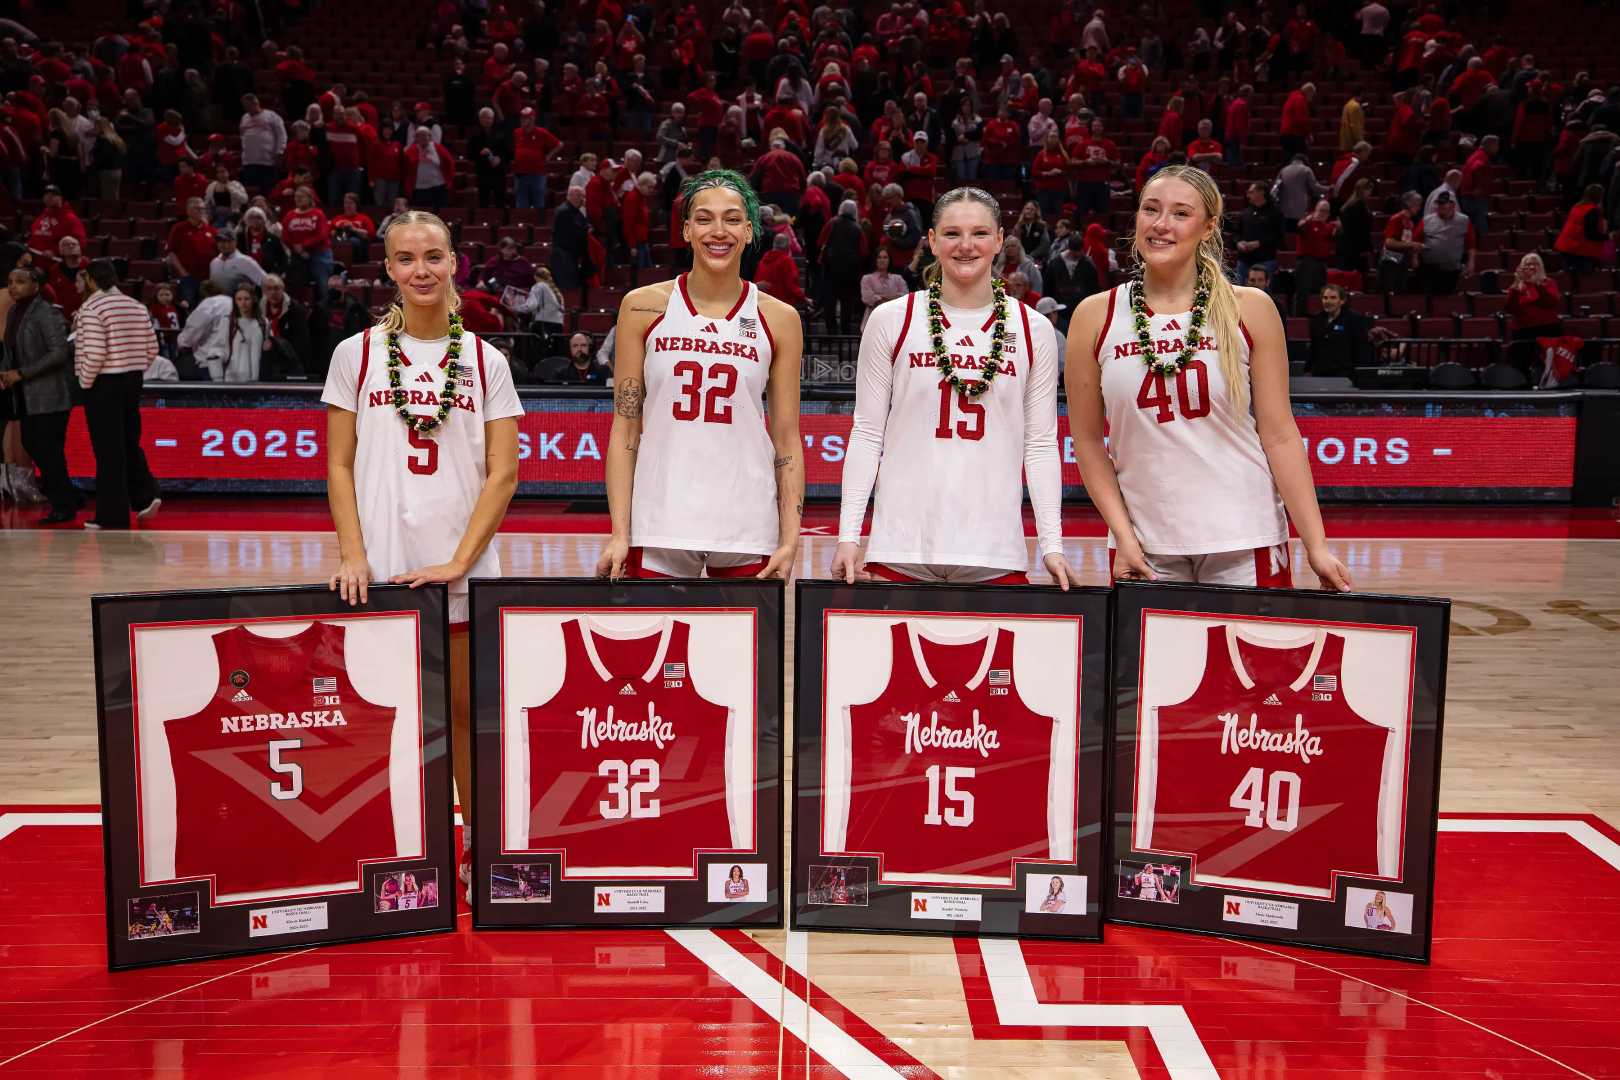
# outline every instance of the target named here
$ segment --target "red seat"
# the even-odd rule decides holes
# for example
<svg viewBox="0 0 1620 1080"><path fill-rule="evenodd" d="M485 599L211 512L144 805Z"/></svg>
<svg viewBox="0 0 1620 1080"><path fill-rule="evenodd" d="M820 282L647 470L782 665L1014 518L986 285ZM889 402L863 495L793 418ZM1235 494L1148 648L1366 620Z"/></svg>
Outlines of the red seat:
<svg viewBox="0 0 1620 1080"><path fill-rule="evenodd" d="M1428 313L1428 298L1422 295L1414 294L1392 295L1387 298L1387 310L1390 315L1411 315L1422 316Z"/></svg>
<svg viewBox="0 0 1620 1080"><path fill-rule="evenodd" d="M1499 340L1502 336L1501 324L1497 318L1476 316L1458 319L1459 330L1457 336L1468 338L1481 338L1495 340Z"/></svg>
<svg viewBox="0 0 1620 1080"><path fill-rule="evenodd" d="M1507 300L1506 295L1496 294L1469 293L1468 297L1472 314L1477 316L1497 314L1506 310Z"/></svg>
<svg viewBox="0 0 1620 1080"><path fill-rule="evenodd" d="M1447 338L1456 336L1456 320L1451 317L1424 316L1416 318L1416 337L1428 339Z"/></svg>
<svg viewBox="0 0 1620 1080"><path fill-rule="evenodd" d="M1444 296L1434 296L1429 298L1429 314L1437 316L1459 316L1467 313L1467 303L1465 297L1453 294Z"/></svg>

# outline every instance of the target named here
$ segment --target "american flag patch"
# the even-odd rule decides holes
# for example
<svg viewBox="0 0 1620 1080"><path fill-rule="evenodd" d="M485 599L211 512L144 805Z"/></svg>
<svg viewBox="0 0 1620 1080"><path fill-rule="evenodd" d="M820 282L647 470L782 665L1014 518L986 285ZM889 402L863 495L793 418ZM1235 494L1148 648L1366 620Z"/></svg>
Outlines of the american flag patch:
<svg viewBox="0 0 1620 1080"><path fill-rule="evenodd" d="M683 663L666 663L663 667L663 677L666 679L684 679L686 676L686 665Z"/></svg>
<svg viewBox="0 0 1620 1080"><path fill-rule="evenodd" d="M988 673L988 684L994 686L1003 686L1010 685L1011 677L1010 669L990 669Z"/></svg>
<svg viewBox="0 0 1620 1080"><path fill-rule="evenodd" d="M749 316L738 316L737 321L740 329L747 331L755 331L758 327L755 319Z"/></svg>
<svg viewBox="0 0 1620 1080"><path fill-rule="evenodd" d="M336 689L336 680L335 676L330 676L326 677L317 677L312 680L313 685L312 689L314 693L335 693Z"/></svg>
<svg viewBox="0 0 1620 1080"><path fill-rule="evenodd" d="M1312 683L1313 691L1332 692L1337 692L1337 676L1333 675L1314 675Z"/></svg>

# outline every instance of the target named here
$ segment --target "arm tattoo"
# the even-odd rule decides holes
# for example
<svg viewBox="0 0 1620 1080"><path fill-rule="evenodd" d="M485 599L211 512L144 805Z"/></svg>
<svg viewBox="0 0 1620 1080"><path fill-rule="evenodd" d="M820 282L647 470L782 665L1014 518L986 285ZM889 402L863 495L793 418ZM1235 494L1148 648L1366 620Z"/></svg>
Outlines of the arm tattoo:
<svg viewBox="0 0 1620 1080"><path fill-rule="evenodd" d="M644 393L640 380L633 378L626 378L618 383L614 396L614 406L616 414L627 419L637 420L641 418Z"/></svg>
<svg viewBox="0 0 1620 1080"><path fill-rule="evenodd" d="M778 470L784 467L792 464L794 460L793 456L789 455L776 458L774 462L774 468Z"/></svg>
<svg viewBox="0 0 1620 1080"><path fill-rule="evenodd" d="M634 312L640 312L656 314L663 314L665 309L661 308L647 306L634 305L629 309Z"/></svg>

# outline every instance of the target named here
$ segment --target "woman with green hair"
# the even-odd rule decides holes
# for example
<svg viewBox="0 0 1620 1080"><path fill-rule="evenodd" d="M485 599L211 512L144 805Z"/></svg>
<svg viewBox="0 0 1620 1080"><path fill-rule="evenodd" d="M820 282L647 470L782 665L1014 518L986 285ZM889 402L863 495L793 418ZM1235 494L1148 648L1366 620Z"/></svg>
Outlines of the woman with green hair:
<svg viewBox="0 0 1620 1080"><path fill-rule="evenodd" d="M682 236L694 254L691 270L674 279L636 288L622 302L616 329L614 412L605 471L613 532L595 570L602 577L791 577L797 553L804 488L803 448L799 428L799 388L802 330L798 312L740 277L743 250L763 237L757 196L741 174L712 169L689 178L682 187Z"/></svg>

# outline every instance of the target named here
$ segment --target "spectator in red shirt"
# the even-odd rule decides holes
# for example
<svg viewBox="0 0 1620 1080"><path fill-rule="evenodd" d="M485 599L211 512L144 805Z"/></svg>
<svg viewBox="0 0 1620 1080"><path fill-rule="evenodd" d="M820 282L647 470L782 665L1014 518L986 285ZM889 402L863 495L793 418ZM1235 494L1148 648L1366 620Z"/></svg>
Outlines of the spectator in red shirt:
<svg viewBox="0 0 1620 1080"><path fill-rule="evenodd" d="M448 203L448 194L454 181L455 171L454 158L442 144L433 142L430 129L425 126L416 128L414 143L405 151L404 190L413 207L440 210Z"/></svg>
<svg viewBox="0 0 1620 1080"><path fill-rule="evenodd" d="M61 238L65 236L73 236L82 244L86 241L87 233L84 224L71 207L64 202L61 189L49 184L44 190L44 206L29 227L28 248L35 253L36 259L44 266L57 255Z"/></svg>
<svg viewBox="0 0 1620 1080"><path fill-rule="evenodd" d="M1563 257L1566 268L1572 271L1581 272L1596 269L1604 255L1609 229L1604 217L1603 204L1604 189L1599 184L1589 184L1584 190L1582 197L1570 210L1553 246Z"/></svg>
<svg viewBox="0 0 1620 1080"><path fill-rule="evenodd" d="M720 124L724 116L726 103L716 92L717 73L711 71L705 74L703 85L688 94L686 104L690 114L695 116L698 133L697 142L699 157L705 160L713 153Z"/></svg>
<svg viewBox="0 0 1620 1080"><path fill-rule="evenodd" d="M326 179L327 206L339 206L344 192L360 193L364 185L364 166L368 157L368 143L377 136L363 123L363 118L356 108L336 109L333 121L326 126L326 142L332 165Z"/></svg>
<svg viewBox="0 0 1620 1080"><path fill-rule="evenodd" d="M1173 148L1181 147L1186 143L1183 134L1182 109L1184 105L1184 99L1177 95L1170 98L1162 114L1155 134L1168 140Z"/></svg>
<svg viewBox="0 0 1620 1080"><path fill-rule="evenodd" d="M165 112L163 119L155 128L156 155L160 176L166 180L172 180L177 172L176 163L182 158L195 158L196 156L189 147L183 118L178 111L171 109Z"/></svg>
<svg viewBox="0 0 1620 1080"><path fill-rule="evenodd" d="M1017 170L1021 157L1021 131L1017 122L1012 119L1008 105L1004 102L997 108L996 117L986 120L981 136L981 165L986 178L992 180L1012 180L1017 178Z"/></svg>
<svg viewBox="0 0 1620 1080"><path fill-rule="evenodd" d="M1125 119L1139 119L1143 114L1143 103L1150 73L1133 49L1119 69L1116 77L1121 86L1121 116Z"/></svg>
<svg viewBox="0 0 1620 1080"><path fill-rule="evenodd" d="M1563 299L1555 281L1547 276L1540 254L1532 252L1523 256L1517 267L1514 280L1507 290L1507 309L1511 339L1510 356L1514 364L1527 372L1536 354L1536 337L1556 335L1556 330L1563 317Z"/></svg>
<svg viewBox="0 0 1620 1080"><path fill-rule="evenodd" d="M1482 237L1488 233L1487 211L1490 197L1494 193L1495 183L1492 168L1500 151L1500 139L1495 135L1486 135L1468 158L1462 168L1462 180L1458 195L1459 208L1467 215L1477 234Z"/></svg>
<svg viewBox="0 0 1620 1080"><path fill-rule="evenodd" d="M884 186L897 180L899 174L898 165L893 159L892 144L885 138L874 144L872 160L868 161L863 170L862 176L868 188Z"/></svg>
<svg viewBox="0 0 1620 1080"><path fill-rule="evenodd" d="M1156 137L1151 145L1150 150L1141 158L1135 174L1135 185L1138 192L1144 187L1148 178L1162 166L1169 162L1172 152L1169 140L1163 137Z"/></svg>
<svg viewBox="0 0 1620 1080"><path fill-rule="evenodd" d="M177 276L181 295L188 304L196 303L201 282L208 279L210 264L215 255L215 230L207 223L204 202L199 196L186 202L186 217L171 227L166 243L168 268Z"/></svg>
<svg viewBox="0 0 1620 1080"><path fill-rule="evenodd" d="M940 157L929 149L928 135L926 131L918 130L913 134L912 147L901 157L899 181L905 191L907 200L917 207L924 221L931 219L934 194L934 183L941 171Z"/></svg>
<svg viewBox="0 0 1620 1080"><path fill-rule="evenodd" d="M1385 143L1385 157L1398 164L1409 164L1415 157L1423 141L1424 122L1414 103L1414 91L1404 91L1394 96L1394 111L1389 125Z"/></svg>
<svg viewBox="0 0 1620 1080"><path fill-rule="evenodd" d="M1063 149L1058 133L1054 130L1047 134L1043 147L1035 156L1030 167L1030 185L1044 216L1055 218L1061 212L1063 203L1068 194L1068 174L1071 162L1069 155Z"/></svg>
<svg viewBox="0 0 1620 1080"><path fill-rule="evenodd" d="M1250 100L1255 92L1252 85L1242 84L1226 108L1223 136L1225 161L1230 165L1242 165L1242 146L1247 142L1251 129Z"/></svg>
<svg viewBox="0 0 1620 1080"><path fill-rule="evenodd" d="M1331 206L1327 199L1320 199L1315 205L1311 213L1300 221L1298 232L1298 258L1295 266L1293 299L1294 315L1306 315L1308 298L1318 294L1327 281L1327 267L1335 252L1335 237L1340 226L1330 218Z"/></svg>
<svg viewBox="0 0 1620 1080"><path fill-rule="evenodd" d="M1208 172L1213 173L1224 157L1224 149L1221 143L1213 139L1213 122L1206 118L1199 121L1197 130L1198 136L1187 148L1188 163L1198 166Z"/></svg>
<svg viewBox="0 0 1620 1080"><path fill-rule="evenodd" d="M773 239L771 248L761 259L755 275L756 284L765 292L797 308L803 308L807 302L807 298L800 284L800 272L789 251L791 240L786 234L779 234Z"/></svg>
<svg viewBox="0 0 1620 1080"><path fill-rule="evenodd" d="M770 150L759 158L750 180L765 202L773 203L790 214L797 212L806 180L806 171L801 159L786 148L786 141L781 137L773 139Z"/></svg>
<svg viewBox="0 0 1620 1080"><path fill-rule="evenodd" d="M1104 124L1101 118L1093 117L1090 122L1089 132L1083 141L1069 148L1070 166L1074 184L1077 222L1091 216L1107 219L1111 195L1110 182L1120 157L1117 145L1104 134Z"/></svg>
<svg viewBox="0 0 1620 1080"><path fill-rule="evenodd" d="M1283 106L1280 128L1280 141L1285 159L1291 159L1295 154L1307 152L1311 126L1311 106L1317 94L1317 87L1312 83L1307 82L1298 89L1290 93Z"/></svg>
<svg viewBox="0 0 1620 1080"><path fill-rule="evenodd" d="M1485 65L1483 58L1477 56L1468 60L1466 67L1453 81L1447 92L1455 109L1466 113L1473 110L1491 87L1496 85L1496 79Z"/></svg>
<svg viewBox="0 0 1620 1080"><path fill-rule="evenodd" d="M332 274L333 263L329 223L325 212L316 205L313 189L307 185L298 187L294 194L294 208L285 214L282 221L282 240L288 251L292 270L305 275L313 291L316 303L325 303L327 278Z"/></svg>
<svg viewBox="0 0 1620 1080"><path fill-rule="evenodd" d="M553 133L538 124L533 106L521 110L519 126L512 133L513 162L512 171L515 181L515 205L519 208L545 209L547 203L549 162L563 144Z"/></svg>
<svg viewBox="0 0 1620 1080"><path fill-rule="evenodd" d="M633 265L637 268L647 268L653 266L650 251L651 219L651 207L657 191L657 178L652 172L644 172L635 178L635 182L624 194L620 210L622 235L626 248L630 251Z"/></svg>

